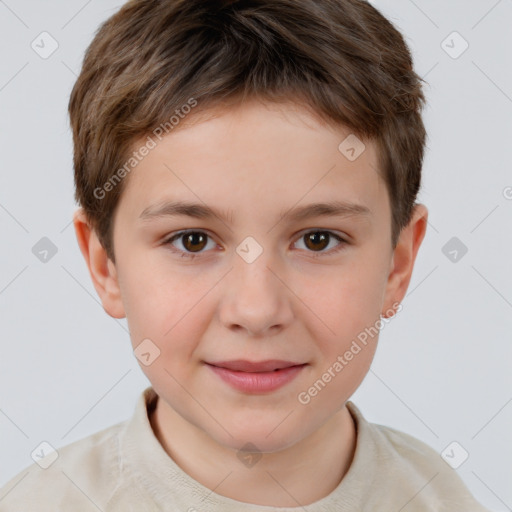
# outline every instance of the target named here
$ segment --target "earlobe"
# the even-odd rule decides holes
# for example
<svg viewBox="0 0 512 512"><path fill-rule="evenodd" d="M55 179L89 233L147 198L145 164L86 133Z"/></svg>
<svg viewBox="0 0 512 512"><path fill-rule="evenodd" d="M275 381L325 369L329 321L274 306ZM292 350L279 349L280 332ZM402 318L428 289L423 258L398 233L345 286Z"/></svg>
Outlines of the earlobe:
<svg viewBox="0 0 512 512"><path fill-rule="evenodd" d="M399 303L403 300L409 285L413 270L416 257L420 246L425 236L428 218L428 210L424 205L416 203L411 220L407 226L402 230L396 247L393 253L392 262L385 293L383 316L387 317L384 312L388 312L393 309L393 304Z"/></svg>
<svg viewBox="0 0 512 512"><path fill-rule="evenodd" d="M111 316L115 318L124 318L125 314L124 307L122 302L116 267L109 259L94 230L92 229L83 209L79 208L73 215L73 221L78 244L85 260L94 286L100 298L105 311Z"/></svg>

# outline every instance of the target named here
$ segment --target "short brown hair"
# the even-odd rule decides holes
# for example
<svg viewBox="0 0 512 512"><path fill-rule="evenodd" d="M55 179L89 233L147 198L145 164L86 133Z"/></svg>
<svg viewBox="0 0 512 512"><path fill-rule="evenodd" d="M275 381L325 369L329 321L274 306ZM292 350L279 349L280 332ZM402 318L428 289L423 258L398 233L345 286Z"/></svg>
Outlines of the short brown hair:
<svg viewBox="0 0 512 512"><path fill-rule="evenodd" d="M81 72L71 93L69 111L74 147L75 198L86 214L111 260L115 262L112 238L112 219L126 180L122 180L99 198L97 193L126 161L135 142L169 121L170 117L193 98L196 103L195 112L251 98L274 102L294 101L309 109L330 124L345 126L363 140L375 140L380 162L379 172L386 183L392 210L392 244L395 248L401 229L409 223L420 184L426 134L421 113L425 101L420 77L414 72L411 54L400 32L376 8L362 0L131 0L99 27L92 42L86 51Z"/></svg>

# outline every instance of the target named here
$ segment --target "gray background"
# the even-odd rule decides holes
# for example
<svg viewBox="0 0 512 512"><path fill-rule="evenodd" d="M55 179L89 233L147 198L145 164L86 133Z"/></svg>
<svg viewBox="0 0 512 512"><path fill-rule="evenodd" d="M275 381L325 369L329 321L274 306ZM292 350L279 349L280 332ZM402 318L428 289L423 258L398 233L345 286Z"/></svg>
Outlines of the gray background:
<svg viewBox="0 0 512 512"><path fill-rule="evenodd" d="M404 32L413 52L418 73L428 81L425 119L429 136L421 199L430 209L429 227L401 313L383 329L373 367L353 399L370 421L385 424L411 434L441 452L455 440L470 454L457 471L477 498L493 511L512 510L512 267L511 223L512 217L512 62L512 0L448 1L379 0L372 2ZM85 51L98 26L121 5L111 0L56 0L50 1L0 0L0 106L1 112L0 235L0 318L1 340L0 375L0 486L32 462L29 454L44 440L58 448L131 416L139 392L149 384L132 353L125 320L113 320L102 309L76 241L71 219L76 206L73 199L71 132L68 127L67 102ZM60 47L45 60L30 47L43 30L51 34ZM45 236L57 247L57 253L43 262L31 250ZM454 245L442 250L452 237L458 237ZM460 56L465 39L470 47ZM469 250L462 257L461 243Z"/></svg>

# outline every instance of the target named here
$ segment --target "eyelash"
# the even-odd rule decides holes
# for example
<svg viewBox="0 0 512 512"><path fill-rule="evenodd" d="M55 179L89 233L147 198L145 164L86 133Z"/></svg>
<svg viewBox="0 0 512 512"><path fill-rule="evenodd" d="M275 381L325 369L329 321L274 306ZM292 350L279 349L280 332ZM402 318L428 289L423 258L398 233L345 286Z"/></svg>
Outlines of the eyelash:
<svg viewBox="0 0 512 512"><path fill-rule="evenodd" d="M201 252L193 253L186 252L175 248L172 244L172 242L186 235L193 233L197 233L205 235L211 239L210 235L204 231L198 230L185 230L172 235L171 237L164 241L164 245L169 246L169 248L172 252L181 254L181 257L188 258L191 260L202 254ZM313 251L307 251L312 253L312 257L315 258L321 257L327 255L331 255L338 252L343 249L348 243L347 241L332 231L326 230L311 230L303 233L297 240L297 241L309 234L314 233L327 233L341 243L338 246L328 251L321 251L317 252Z"/></svg>

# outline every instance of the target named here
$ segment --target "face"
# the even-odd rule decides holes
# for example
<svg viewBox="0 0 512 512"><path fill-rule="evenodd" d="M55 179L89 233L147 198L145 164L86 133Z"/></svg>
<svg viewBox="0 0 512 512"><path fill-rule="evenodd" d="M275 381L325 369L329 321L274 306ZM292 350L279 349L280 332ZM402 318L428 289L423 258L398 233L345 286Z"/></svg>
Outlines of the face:
<svg viewBox="0 0 512 512"><path fill-rule="evenodd" d="M379 323L380 314L402 297L390 283L393 255L391 244L391 209L385 184L377 173L378 164L375 146L367 141L365 151L352 162L337 148L351 132L327 127L296 105L271 105L254 102L215 112L205 120L189 124L165 136L131 172L114 219L115 266L108 262L120 291L116 307L110 305L112 315L127 317L134 350L143 342L148 365L140 364L165 407L222 445L238 449L249 441L265 452L289 447L315 432L344 405L366 375L375 352L378 335L361 342L361 333ZM311 206L320 203L338 207L328 215L328 208ZM198 205L186 209L184 203Z"/></svg>

